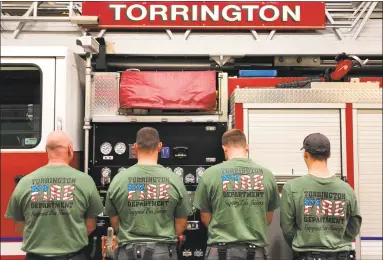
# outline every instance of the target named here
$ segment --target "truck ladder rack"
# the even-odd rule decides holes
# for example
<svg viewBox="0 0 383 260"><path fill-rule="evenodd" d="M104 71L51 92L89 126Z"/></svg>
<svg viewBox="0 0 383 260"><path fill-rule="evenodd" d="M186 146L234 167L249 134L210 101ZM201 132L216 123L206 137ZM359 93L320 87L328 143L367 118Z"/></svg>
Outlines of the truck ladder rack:
<svg viewBox="0 0 383 260"><path fill-rule="evenodd" d="M76 38L88 32L95 37L104 37L108 44L107 54L137 55L161 55L165 56L184 55L192 55L209 56L222 67L230 58L241 57L248 55L333 55L344 51L357 55L381 55L382 18L382 3L377 1L345 2L326 2L326 29L319 31L312 30L295 32L286 32L275 30L264 31L258 30L217 32L211 31L200 31L186 30L182 32L167 29L148 32L129 30L116 32L112 29L96 29L88 30L80 26L86 24L98 24L98 17L81 16L82 3L69 1L65 2L41 2L35 1L30 4L15 2L1 2L2 34L8 36L3 38L2 46L40 45L65 46L69 47L78 53L83 53L83 49L75 45Z"/></svg>

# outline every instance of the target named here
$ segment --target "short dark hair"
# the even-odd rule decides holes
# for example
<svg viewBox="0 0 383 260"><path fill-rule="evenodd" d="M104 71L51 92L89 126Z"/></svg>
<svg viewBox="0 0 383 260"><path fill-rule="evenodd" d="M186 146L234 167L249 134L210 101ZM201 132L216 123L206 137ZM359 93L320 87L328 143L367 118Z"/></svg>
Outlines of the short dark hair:
<svg viewBox="0 0 383 260"><path fill-rule="evenodd" d="M226 131L222 137L222 144L223 146L232 147L246 147L246 145L247 143L245 134L240 130L238 129L233 129Z"/></svg>
<svg viewBox="0 0 383 260"><path fill-rule="evenodd" d="M319 154L309 153L309 154L313 160L318 161L327 161L329 157L329 154Z"/></svg>
<svg viewBox="0 0 383 260"><path fill-rule="evenodd" d="M159 142L160 144L159 134L157 130L151 127L142 127L137 133L136 139L136 143L138 147L139 150L146 151L152 151L156 149L157 149Z"/></svg>

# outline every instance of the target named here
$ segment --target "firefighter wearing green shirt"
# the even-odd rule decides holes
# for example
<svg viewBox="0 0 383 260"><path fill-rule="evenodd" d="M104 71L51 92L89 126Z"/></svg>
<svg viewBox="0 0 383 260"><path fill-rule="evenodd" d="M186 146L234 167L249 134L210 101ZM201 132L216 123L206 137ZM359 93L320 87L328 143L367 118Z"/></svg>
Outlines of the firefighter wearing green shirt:
<svg viewBox="0 0 383 260"><path fill-rule="evenodd" d="M156 260L177 259L176 244L179 235L183 233L187 226L187 218L192 210L190 201L185 187L177 175L157 163L159 153L162 147L157 130L149 127L144 127L138 131L134 148L137 154L138 160L137 164L117 174L113 179L108 190L105 208L106 213L110 218L111 225L117 234L118 246L115 259L122 260L140 259L147 260Z"/></svg>
<svg viewBox="0 0 383 260"><path fill-rule="evenodd" d="M236 129L226 131L222 138L222 144L225 155L227 161L209 168L205 171L197 187L193 205L201 211L201 220L208 228L208 247L206 253L207 259L211 260L242 259L251 259L262 260L266 259L265 248L268 244L267 233L267 227L271 222L274 210L278 208L280 197L275 178L271 171L259 165L247 158L248 147L244 133Z"/></svg>
<svg viewBox="0 0 383 260"><path fill-rule="evenodd" d="M303 142L304 155L304 159L308 169L308 174L288 182L284 185L282 194L281 205L281 227L286 241L292 248L294 252L294 259L298 260L316 260L355 259L355 254L352 248L352 242L359 233L361 225L362 219L359 212L356 196L351 187L328 170L327 165L327 160L330 156L330 143L327 137L319 133L315 133L306 137Z"/></svg>
<svg viewBox="0 0 383 260"><path fill-rule="evenodd" d="M26 252L26 260L58 259L63 260L86 260L84 253L84 248L88 243L88 237L96 227L96 218L103 210L102 202L93 180L89 175L71 168L69 164L73 157L73 147L70 137L62 131L55 131L48 136L46 143L46 149L48 156L48 164L22 178L16 187L9 202L5 217L14 220L16 227L16 232L23 236L22 250Z"/></svg>

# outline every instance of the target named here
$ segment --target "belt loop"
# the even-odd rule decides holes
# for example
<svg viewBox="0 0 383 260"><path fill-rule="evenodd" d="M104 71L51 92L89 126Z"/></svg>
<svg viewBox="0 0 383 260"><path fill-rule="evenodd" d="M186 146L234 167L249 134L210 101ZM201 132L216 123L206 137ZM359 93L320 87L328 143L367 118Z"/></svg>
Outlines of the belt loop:
<svg viewBox="0 0 383 260"><path fill-rule="evenodd" d="M218 256L219 260L226 260L227 256L227 247L225 243L218 243L217 248L218 252Z"/></svg>
<svg viewBox="0 0 383 260"><path fill-rule="evenodd" d="M255 258L256 252L255 254L256 246L254 245L249 244L247 248L247 251L246 260L254 260Z"/></svg>
<svg viewBox="0 0 383 260"><path fill-rule="evenodd" d="M169 246L168 244L169 257L172 258L173 252L172 246L173 246L171 243Z"/></svg>
<svg viewBox="0 0 383 260"><path fill-rule="evenodd" d="M147 243L146 245L145 252L144 252L142 260L152 260L153 258L153 256L155 248L155 243Z"/></svg>
<svg viewBox="0 0 383 260"><path fill-rule="evenodd" d="M135 249L136 253L136 255L137 259L141 259L141 246L139 245L137 245Z"/></svg>
<svg viewBox="0 0 383 260"><path fill-rule="evenodd" d="M129 245L126 245L125 249L127 252L128 259L136 259L136 256L133 249L133 245L131 244L127 244Z"/></svg>

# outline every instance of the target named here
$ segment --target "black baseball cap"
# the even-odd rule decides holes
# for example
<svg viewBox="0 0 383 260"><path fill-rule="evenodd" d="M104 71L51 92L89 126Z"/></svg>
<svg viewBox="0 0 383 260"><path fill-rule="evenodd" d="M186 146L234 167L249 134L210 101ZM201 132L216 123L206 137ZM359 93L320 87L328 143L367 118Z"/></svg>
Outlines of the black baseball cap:
<svg viewBox="0 0 383 260"><path fill-rule="evenodd" d="M328 138L322 134L318 133L314 133L309 135L305 138L303 142L303 147L300 149L303 150L303 149L307 152L311 154L328 155L330 154L330 148L331 150L330 142Z"/></svg>

